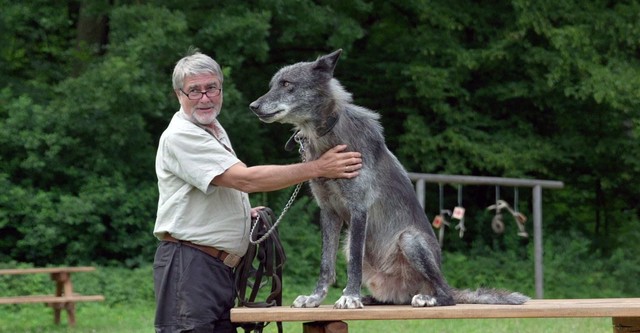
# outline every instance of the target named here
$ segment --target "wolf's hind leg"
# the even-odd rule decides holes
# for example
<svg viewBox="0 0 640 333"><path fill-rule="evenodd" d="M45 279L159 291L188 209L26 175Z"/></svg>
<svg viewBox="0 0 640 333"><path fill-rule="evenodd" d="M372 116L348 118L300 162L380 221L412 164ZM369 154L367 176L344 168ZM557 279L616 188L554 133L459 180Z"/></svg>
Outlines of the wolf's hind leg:
<svg viewBox="0 0 640 333"><path fill-rule="evenodd" d="M423 294L416 294L418 295L414 295L411 301L411 305L414 307L433 307L438 305L438 302L436 298L432 296Z"/></svg>
<svg viewBox="0 0 640 333"><path fill-rule="evenodd" d="M432 291L433 295L419 294L414 296L411 302L412 306L417 307L425 307L455 305L455 302L451 294L451 289L447 283L441 271L439 248L433 248L433 246L438 246L437 243L430 245L424 235L413 231L406 231L399 237L399 245L405 257L415 270L423 276Z"/></svg>

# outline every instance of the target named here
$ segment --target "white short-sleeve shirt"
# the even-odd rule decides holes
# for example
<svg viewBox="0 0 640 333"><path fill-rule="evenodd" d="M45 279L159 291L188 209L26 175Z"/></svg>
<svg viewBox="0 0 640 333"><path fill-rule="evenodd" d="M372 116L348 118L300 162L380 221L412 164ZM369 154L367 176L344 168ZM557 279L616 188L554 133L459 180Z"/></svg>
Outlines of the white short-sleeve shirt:
<svg viewBox="0 0 640 333"><path fill-rule="evenodd" d="M218 126L222 136L217 139L205 129L200 127L189 120L182 109L175 114L160 139L156 157L156 172L158 180L159 198L154 234L160 240L167 232L176 238L202 245L211 246L241 256L245 254L249 244L248 237L250 225L250 206L248 194L231 188L221 187L210 184L214 177L223 173L230 167L240 161L232 151L230 142L222 126Z"/></svg>

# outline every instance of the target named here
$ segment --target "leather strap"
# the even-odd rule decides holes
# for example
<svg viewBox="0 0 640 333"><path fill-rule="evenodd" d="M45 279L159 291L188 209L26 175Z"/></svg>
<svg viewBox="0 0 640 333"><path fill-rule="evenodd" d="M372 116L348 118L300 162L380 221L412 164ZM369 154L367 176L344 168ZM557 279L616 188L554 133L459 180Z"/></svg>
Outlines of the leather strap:
<svg viewBox="0 0 640 333"><path fill-rule="evenodd" d="M238 306L252 307L256 308L282 305L282 279L283 269L286 257L276 228L261 244L250 244L248 250L241 263L236 269L236 283ZM271 228L276 217L271 209L267 208L257 211L260 216L259 223L254 230L258 239L267 233ZM242 327L248 332L261 332L267 323L243 323ZM269 287L269 282L271 282L270 290L265 291L269 294L263 302L257 300L261 287ZM283 331L282 322L276 322L279 333ZM261 294L266 293L263 289Z"/></svg>

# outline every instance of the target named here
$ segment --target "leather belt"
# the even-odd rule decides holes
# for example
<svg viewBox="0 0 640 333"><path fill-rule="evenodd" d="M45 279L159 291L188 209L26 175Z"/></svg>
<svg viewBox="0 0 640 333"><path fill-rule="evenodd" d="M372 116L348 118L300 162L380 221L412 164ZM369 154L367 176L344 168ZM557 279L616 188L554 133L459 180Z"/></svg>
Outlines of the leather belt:
<svg viewBox="0 0 640 333"><path fill-rule="evenodd" d="M231 268L235 268L241 261L242 257L220 250L210 246L199 245L191 242L177 239L172 236L168 233L166 233L162 240L165 241L183 244L199 250L211 256L220 260L227 266Z"/></svg>

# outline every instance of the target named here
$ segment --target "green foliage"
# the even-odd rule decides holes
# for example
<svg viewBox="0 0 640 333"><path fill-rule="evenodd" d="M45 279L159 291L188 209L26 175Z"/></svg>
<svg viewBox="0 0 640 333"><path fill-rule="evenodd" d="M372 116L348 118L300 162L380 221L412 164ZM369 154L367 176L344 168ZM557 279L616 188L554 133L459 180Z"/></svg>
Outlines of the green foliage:
<svg viewBox="0 0 640 333"><path fill-rule="evenodd" d="M6 201L23 200L10 204L24 209L9 211L7 234L14 237L0 241L4 248L11 248L11 257L22 258L41 265L52 263L73 263L95 261L108 262L112 260L132 265L147 261L153 252L154 241L151 233L157 196L152 169L156 139L149 130L154 120L164 116L160 110L169 106L167 73L155 79L153 73L161 73L165 67L171 69L171 63L142 62L143 53L130 53L120 56L116 47L112 53L101 62L89 67L84 74L60 82L53 90L58 97L42 105L26 95L16 96L8 89L3 90L7 101L0 110L6 117L2 139L7 144L3 159L7 158L8 188L21 195ZM134 9L125 8L114 12L112 29L116 38L120 38L119 29L128 29L129 38L125 44L131 50L152 48L152 44L158 45L156 50L176 44L178 27L167 26L161 18L173 17L166 11L141 7ZM118 25L136 14L156 18L157 22L145 20L145 30ZM153 29L153 34L148 36L148 29Z"/></svg>
<svg viewBox="0 0 640 333"><path fill-rule="evenodd" d="M29 5L3 0L0 3L2 10L0 17L0 46L0 82L13 87L22 92L27 92L33 89L39 89L46 90L48 85L64 79L64 73L70 69L76 57L76 53L73 47L73 28L67 14L65 4L39 0L30 2Z"/></svg>
<svg viewBox="0 0 640 333"><path fill-rule="evenodd" d="M617 250L611 257L603 259L601 255L592 251L590 241L576 232L562 234L562 236L557 235L545 243L545 291L545 297L554 298L580 298L625 297L637 295L640 291L637 283L632 283L629 276L637 276L639 269L632 259L637 254L633 251ZM638 237L639 233L635 232L634 238ZM574 264L568 264L572 259ZM582 278L576 279L577 275Z"/></svg>
<svg viewBox="0 0 640 333"><path fill-rule="evenodd" d="M29 274L27 275L0 275L0 296L33 295L54 294L55 286L48 274ZM32 268L33 265L11 261L0 265L0 269L11 268Z"/></svg>
<svg viewBox="0 0 640 333"><path fill-rule="evenodd" d="M533 269L532 258L524 258L517 256L516 251L510 250L498 252L493 252L484 250L480 253L467 254L459 252L444 253L443 258L443 270L449 284L453 287L461 289L475 289L480 287L501 288L511 290L519 291L529 295L535 295L535 291L533 288Z"/></svg>
<svg viewBox="0 0 640 333"><path fill-rule="evenodd" d="M640 288L637 283L633 282L640 272L633 259L638 254L634 251L617 250L610 258L605 258L591 250L590 240L579 232L564 232L554 233L548 232L545 238L544 247L544 298L592 298L633 297L640 293ZM445 252L443 256L443 270L449 283L457 288L493 287L519 291L535 297L533 244L529 244L525 252L521 252L512 248L502 251L492 251L486 248L473 248L469 253L457 252ZM640 233L636 231L628 238L637 239Z"/></svg>
<svg viewBox="0 0 640 333"><path fill-rule="evenodd" d="M242 2L188 3L175 0L138 3L33 1L22 3L0 0L0 186L0 262L15 260L36 265L91 263L136 267L150 262L156 243L152 235L157 199L154 159L158 138L178 106L169 81L175 61L192 45L217 58L225 74L225 105L220 117L240 158L249 165L298 161L298 155L281 151L291 133L287 125L262 125L248 109L248 104L266 91L270 76L281 66L339 48L345 50L335 73L359 104L380 111L388 144L410 172L558 179L566 183L564 190L544 192L544 221L547 273L559 275L547 283L556 290L571 290L563 270L590 278L580 283L605 295L638 293L628 276L637 276L637 268L629 264L639 253L640 191L634 184L640 177L640 60L639 3L633 2L525 1L521 0L478 3L463 1L300 1L278 0ZM446 238L445 268L471 257L479 267L459 268L474 279L467 280L452 273L452 280L468 286L522 281L533 246L514 237L493 235L487 225L486 205L493 200L492 189L465 189L464 204L470 217L466 236ZM306 197L295 204L281 229L292 254L286 271L296 283L317 275L316 206ZM251 196L254 205L269 205L278 213L290 190ZM474 274L483 267L508 272L504 281L489 273ZM106 29L102 39L90 39L90 28ZM574 258L553 253L558 250L571 253L585 262L581 268ZM604 284L600 271L615 276L615 283ZM432 194L427 201L429 216L437 204ZM445 202L455 202L455 193L448 191ZM560 269L569 263L574 271ZM530 206L521 207L530 216Z"/></svg>

